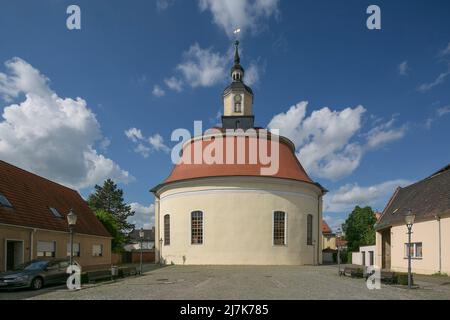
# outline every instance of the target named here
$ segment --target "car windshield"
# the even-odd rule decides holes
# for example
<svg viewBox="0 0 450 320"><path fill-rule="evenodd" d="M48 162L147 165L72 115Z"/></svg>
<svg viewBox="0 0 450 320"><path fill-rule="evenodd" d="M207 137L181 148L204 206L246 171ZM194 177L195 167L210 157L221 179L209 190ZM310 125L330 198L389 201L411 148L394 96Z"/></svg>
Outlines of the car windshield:
<svg viewBox="0 0 450 320"><path fill-rule="evenodd" d="M31 261L18 266L15 270L19 270L17 271L23 270L30 271L37 270L41 270L45 268L48 264L50 262L46 261Z"/></svg>

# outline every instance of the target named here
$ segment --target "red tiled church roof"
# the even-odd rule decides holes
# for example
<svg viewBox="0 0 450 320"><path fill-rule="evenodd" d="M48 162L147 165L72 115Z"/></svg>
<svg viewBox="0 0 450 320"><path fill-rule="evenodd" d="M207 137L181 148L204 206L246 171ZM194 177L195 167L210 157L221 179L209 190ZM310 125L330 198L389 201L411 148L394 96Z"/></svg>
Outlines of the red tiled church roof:
<svg viewBox="0 0 450 320"><path fill-rule="evenodd" d="M5 224L68 232L68 227L66 217L72 207L78 217L75 232L83 234L111 237L103 225L95 216L87 204L76 191L41 177L19 168L0 160L0 194L6 197L11 204L12 208L5 207L0 205L0 224ZM56 208L63 218L56 218L48 207Z"/></svg>
<svg viewBox="0 0 450 320"><path fill-rule="evenodd" d="M169 183L177 181L197 178L210 177L235 176L269 176L279 178L283 178L312 183L314 183L307 174L298 160L291 145L288 143L286 138L282 138L278 141L269 139L268 140L252 136L245 136L245 157L246 159L245 164L237 164L237 158L238 138L231 136L224 136L223 141L223 159L226 159L226 149L227 141L234 138L234 158L235 160L233 164L208 164L203 162L199 164L194 164L194 151L197 145L199 150L204 150L214 141L210 140L192 140L185 145L183 151L183 156L185 160L190 159L191 164L182 163L176 164L170 175L163 183ZM261 174L261 169L270 165L264 165L258 158L255 164L250 164L248 151L250 143L255 143L256 141L265 143L270 152L272 144L277 144L273 146L279 148L279 169L277 173L273 175L265 175Z"/></svg>

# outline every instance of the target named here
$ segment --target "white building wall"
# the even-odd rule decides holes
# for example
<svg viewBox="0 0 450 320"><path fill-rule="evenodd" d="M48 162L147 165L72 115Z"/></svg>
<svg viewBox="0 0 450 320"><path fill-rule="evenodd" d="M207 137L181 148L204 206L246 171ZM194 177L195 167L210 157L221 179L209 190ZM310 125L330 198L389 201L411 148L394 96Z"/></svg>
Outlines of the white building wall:
<svg viewBox="0 0 450 320"><path fill-rule="evenodd" d="M171 236L170 245L161 245L161 254L166 263L185 264L237 264L270 265L293 265L316 264L321 263L321 214L320 191L318 187L311 184L283 179L252 177L227 177L214 179L208 178L189 182L173 184L159 196L159 233L162 239L164 234L162 217L166 214L170 215ZM287 215L286 246L273 246L273 211L284 211ZM197 245L191 243L190 213L196 210L203 211L204 235L203 244ZM307 214L313 215L313 245L307 245Z"/></svg>

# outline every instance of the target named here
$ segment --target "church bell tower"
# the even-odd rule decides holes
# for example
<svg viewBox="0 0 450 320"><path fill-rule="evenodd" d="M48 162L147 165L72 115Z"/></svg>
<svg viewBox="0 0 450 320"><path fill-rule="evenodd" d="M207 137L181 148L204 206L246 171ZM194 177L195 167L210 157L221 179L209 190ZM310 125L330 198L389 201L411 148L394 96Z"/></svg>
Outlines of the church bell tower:
<svg viewBox="0 0 450 320"><path fill-rule="evenodd" d="M222 118L222 127L225 129L241 129L246 130L254 127L253 102L253 94L252 89L244 84L245 69L240 65L239 46L239 41L235 42L234 64L230 72L232 83L223 91L223 100L224 110Z"/></svg>

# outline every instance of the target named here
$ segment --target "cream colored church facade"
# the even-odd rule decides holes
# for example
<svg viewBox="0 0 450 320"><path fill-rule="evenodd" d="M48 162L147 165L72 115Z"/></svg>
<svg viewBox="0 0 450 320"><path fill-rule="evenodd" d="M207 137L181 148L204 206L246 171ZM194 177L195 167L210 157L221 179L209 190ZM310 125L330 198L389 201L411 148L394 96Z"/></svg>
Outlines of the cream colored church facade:
<svg viewBox="0 0 450 320"><path fill-rule="evenodd" d="M296 157L294 145L287 138L271 135L266 137L259 133L263 130L254 126L253 105L253 91L243 83L244 70L240 64L238 49L236 42L234 65L231 71L232 82L223 93L224 113L221 127L213 134L214 138L230 142L243 138L248 148L252 140L277 148L279 155L279 169L275 174L267 175L261 174L262 163L216 164L198 163L194 164L178 163L170 175L164 182L152 189L155 196L155 250L156 260L168 264L205 265L313 265L320 264L322 259L322 198L326 190L311 180ZM200 149L206 149L211 142L211 135L206 139L196 137L183 145L183 154L195 148L195 143L199 144ZM232 137L224 136L227 129L239 129ZM254 129L258 134L250 136L245 130Z"/></svg>

